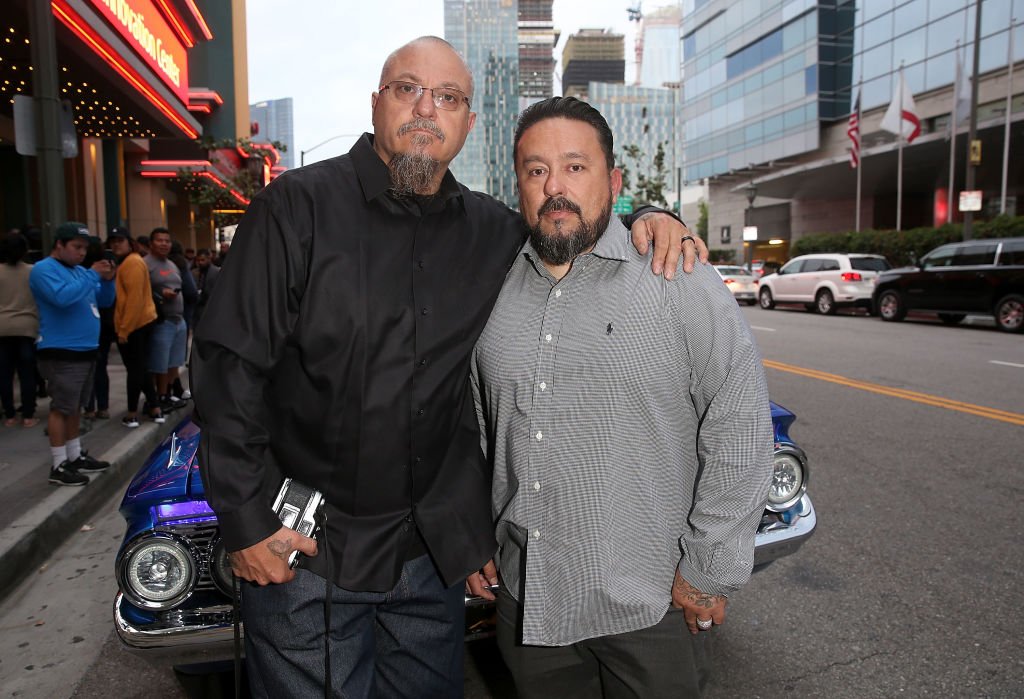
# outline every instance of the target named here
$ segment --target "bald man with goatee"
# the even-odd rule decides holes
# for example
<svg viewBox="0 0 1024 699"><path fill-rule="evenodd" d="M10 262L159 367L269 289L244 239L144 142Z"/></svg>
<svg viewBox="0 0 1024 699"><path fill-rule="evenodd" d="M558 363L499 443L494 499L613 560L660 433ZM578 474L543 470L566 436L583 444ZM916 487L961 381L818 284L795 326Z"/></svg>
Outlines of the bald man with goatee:
<svg viewBox="0 0 1024 699"><path fill-rule="evenodd" d="M195 405L202 428L201 474L236 576L243 578L242 604L250 685L256 697L460 697L463 692L464 581L491 558L496 548L489 506L491 473L480 450L478 426L468 383L470 355L525 232L516 214L489 196L466 189L448 170L475 123L472 77L463 59L443 39L422 36L390 54L370 98L373 132L364 134L348 154L285 173L254 197L239 227L194 342ZM327 505L315 540L283 526L271 506L285 477L322 493ZM652 235L660 269L674 270L681 246L693 262L693 246L679 244L686 229L670 216L655 213L650 234L647 220L634 227L634 245L645 251ZM286 561L295 550L302 554L294 570Z"/></svg>

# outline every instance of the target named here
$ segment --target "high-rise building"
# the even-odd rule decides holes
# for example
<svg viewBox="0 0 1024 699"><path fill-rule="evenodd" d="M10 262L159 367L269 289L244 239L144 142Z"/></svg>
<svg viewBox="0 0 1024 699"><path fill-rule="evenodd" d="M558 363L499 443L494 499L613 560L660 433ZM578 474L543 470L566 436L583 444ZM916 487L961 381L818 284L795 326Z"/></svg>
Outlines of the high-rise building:
<svg viewBox="0 0 1024 699"><path fill-rule="evenodd" d="M291 97L264 101L249 105L251 121L259 125L259 130L252 140L258 142L278 142L286 146L286 150L281 153L281 165L287 168L294 168L294 152L293 101Z"/></svg>
<svg viewBox="0 0 1024 699"><path fill-rule="evenodd" d="M677 87L680 81L680 24L681 12L678 4L653 9L643 14L638 30L636 47L637 83L646 87Z"/></svg>
<svg viewBox="0 0 1024 699"><path fill-rule="evenodd" d="M583 29L568 37L562 56L562 95L585 97L590 82L596 82L621 84L625 82L624 36L604 29Z"/></svg>
<svg viewBox="0 0 1024 699"><path fill-rule="evenodd" d="M587 101L602 113L613 132L613 150L617 165L624 166L629 170L631 185L635 184L637 171L641 169L649 176L655 175L654 159L660 147L663 152L663 171L665 175L664 203L671 207L677 202L675 141L674 128L677 90L629 85L591 82L588 87ZM638 157L630 157L626 151L633 146ZM634 196L635 192L626 186L622 194Z"/></svg>
<svg viewBox="0 0 1024 699"><path fill-rule="evenodd" d="M476 82L471 108L477 113L476 125L469 135L461 153L452 164L452 171L460 181L471 189L483 191L513 207L517 201L512 155L512 143L519 104L519 41L517 5L513 0L444 0L445 37L465 58Z"/></svg>
<svg viewBox="0 0 1024 699"><path fill-rule="evenodd" d="M899 204L904 228L942 224L950 214L949 195L964 187L967 146L965 119L957 123L957 139L949 143L958 63L968 75L973 71L974 26L978 3L941 0L891 0L887 2L763 0L752 14L750 4L719 0L684 0L682 22L682 114L685 132L684 180L710 184L709 245L717 247L719 234L735 242L743 225L757 226L757 238L746 250L763 259L786 259L790 242L808 233L852 230L859 219L862 228L894 228ZM1024 57L1024 24L1013 25L1012 2L984 2L981 11L977 122L984 158L974 187L984 192L986 215L999 211L1007 96L1010 92L1010 143L1019 143L1024 134L1024 80L1018 77ZM915 100L922 132L909 144L903 143L902 196L898 202L897 138L879 127L901 74ZM859 169L850 167L847 121L859 93L861 111ZM1015 203L1024 190L1024 170L1009 167L1007 201ZM1018 63L1013 86L1007 80L1009 62ZM1014 31L1014 57L1008 58L1010 30ZM862 197L857 197L857 173L862 181Z"/></svg>
<svg viewBox="0 0 1024 699"><path fill-rule="evenodd" d="M553 50L559 39L559 32L553 27L552 10L553 0L518 0L519 82L520 110L532 103L553 96L553 76L555 64Z"/></svg>

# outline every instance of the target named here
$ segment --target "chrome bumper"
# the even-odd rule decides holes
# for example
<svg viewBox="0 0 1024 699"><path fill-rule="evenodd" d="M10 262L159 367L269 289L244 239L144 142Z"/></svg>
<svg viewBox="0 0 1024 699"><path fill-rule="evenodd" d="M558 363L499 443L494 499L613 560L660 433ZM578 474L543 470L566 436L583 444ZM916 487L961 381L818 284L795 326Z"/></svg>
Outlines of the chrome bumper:
<svg viewBox="0 0 1024 699"><path fill-rule="evenodd" d="M791 511L795 518L788 524L781 523L777 526L756 534L755 545L754 566L761 565L793 553L812 535L816 527L816 514L809 497L805 493Z"/></svg>
<svg viewBox="0 0 1024 699"><path fill-rule="evenodd" d="M172 652L183 651L204 653L217 652L229 657L233 640L233 626L231 622L231 605L223 605L172 612L152 624L137 627L127 620L121 608L128 604L119 592L115 599L113 611L116 630L123 643L133 650L146 651L147 656L152 655L155 648ZM754 565L761 565L794 552L813 534L816 526L816 515L810 499L805 493L792 511L794 518L790 523L781 523L756 535ZM467 619L489 612L490 604L481 599L467 596ZM491 636L489 625L482 629L475 623L468 625L466 640Z"/></svg>

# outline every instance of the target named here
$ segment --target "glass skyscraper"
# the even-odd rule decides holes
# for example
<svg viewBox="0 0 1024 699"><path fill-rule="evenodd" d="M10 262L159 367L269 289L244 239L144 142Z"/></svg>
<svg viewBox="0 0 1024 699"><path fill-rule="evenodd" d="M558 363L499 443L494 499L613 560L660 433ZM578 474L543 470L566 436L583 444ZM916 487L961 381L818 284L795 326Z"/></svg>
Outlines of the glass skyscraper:
<svg viewBox="0 0 1024 699"><path fill-rule="evenodd" d="M476 125L469 135L462 151L452 163L452 171L461 182L471 189L485 192L511 206L517 205L512 154L512 144L519 104L519 51L517 5L515 0L444 0L445 37L466 59L475 80L475 93L472 99L472 108L477 114Z"/></svg>
<svg viewBox="0 0 1024 699"><path fill-rule="evenodd" d="M281 155L280 165L290 169L294 167L294 156L293 101L291 97L273 100L266 100L249 106L251 121L259 123L259 132L252 140L259 142L271 142L276 141L284 144L287 148Z"/></svg>

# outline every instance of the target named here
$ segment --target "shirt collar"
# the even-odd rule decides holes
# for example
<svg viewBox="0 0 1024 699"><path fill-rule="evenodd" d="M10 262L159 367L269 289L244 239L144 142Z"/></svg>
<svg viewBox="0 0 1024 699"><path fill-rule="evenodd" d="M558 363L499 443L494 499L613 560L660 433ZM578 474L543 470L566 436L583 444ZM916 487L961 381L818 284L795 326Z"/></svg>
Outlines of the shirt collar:
<svg viewBox="0 0 1024 699"><path fill-rule="evenodd" d="M351 157L365 198L367 202L371 201L383 195L388 195L390 188L390 174L387 166L373 147L373 135L367 132L362 135L349 152ZM454 198L462 199L462 190L450 170L447 170L442 180L438 195L443 204Z"/></svg>

